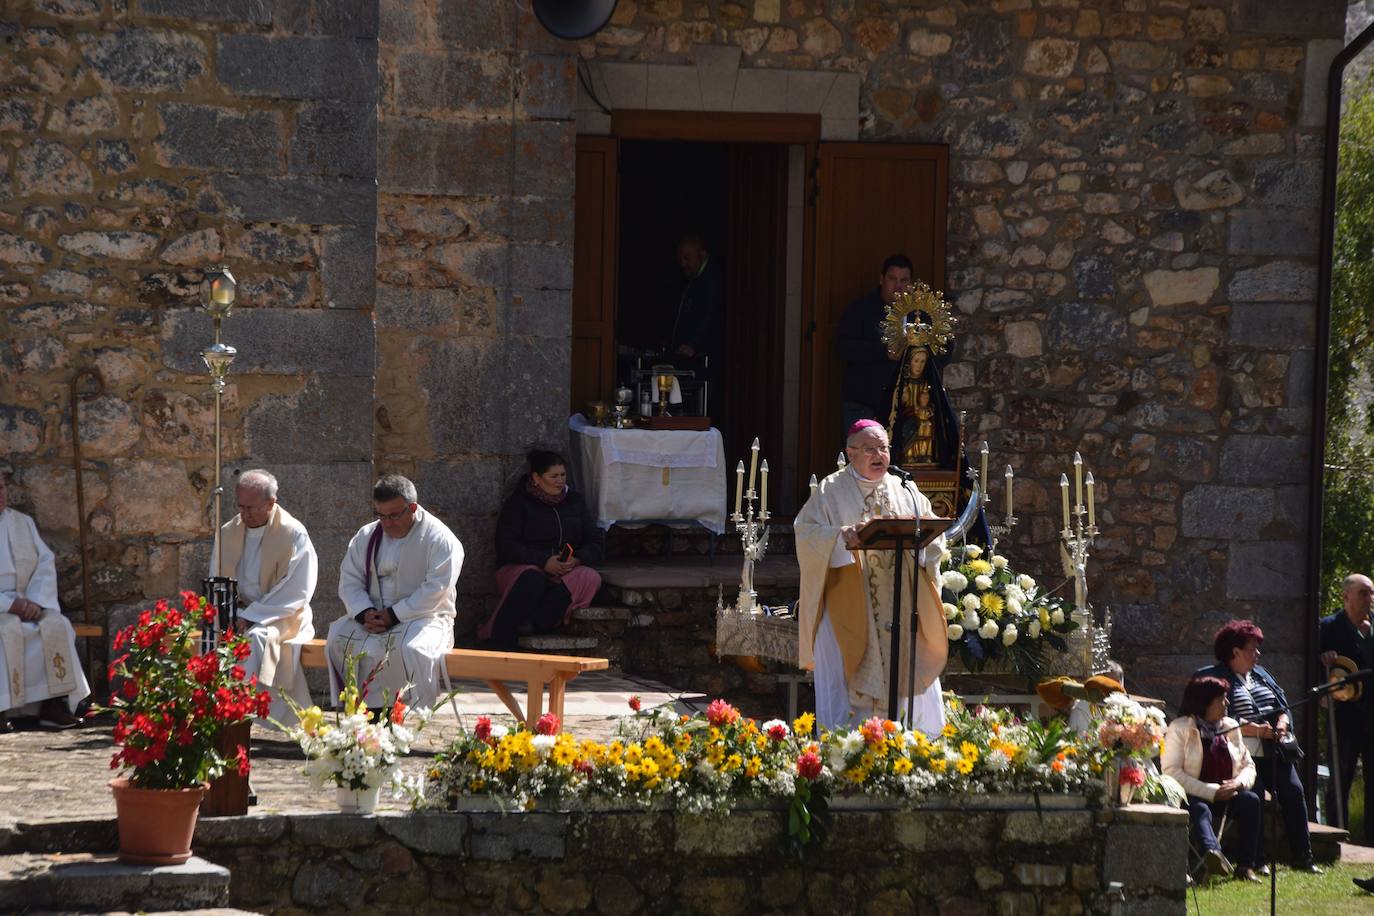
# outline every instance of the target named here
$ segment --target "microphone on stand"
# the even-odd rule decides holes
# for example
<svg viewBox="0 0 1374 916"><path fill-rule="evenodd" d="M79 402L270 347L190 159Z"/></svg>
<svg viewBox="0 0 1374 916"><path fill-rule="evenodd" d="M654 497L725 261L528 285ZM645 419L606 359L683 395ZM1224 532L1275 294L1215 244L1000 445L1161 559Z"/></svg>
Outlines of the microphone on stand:
<svg viewBox="0 0 1374 916"><path fill-rule="evenodd" d="M904 482L909 482L912 478L911 473L895 465L888 465L887 473L898 478Z"/></svg>
<svg viewBox="0 0 1374 916"><path fill-rule="evenodd" d="M1310 689L1309 693L1313 695L1324 692L1328 692L1341 687L1356 683L1367 682L1374 679L1374 669L1360 669L1349 674L1344 677L1324 683Z"/></svg>

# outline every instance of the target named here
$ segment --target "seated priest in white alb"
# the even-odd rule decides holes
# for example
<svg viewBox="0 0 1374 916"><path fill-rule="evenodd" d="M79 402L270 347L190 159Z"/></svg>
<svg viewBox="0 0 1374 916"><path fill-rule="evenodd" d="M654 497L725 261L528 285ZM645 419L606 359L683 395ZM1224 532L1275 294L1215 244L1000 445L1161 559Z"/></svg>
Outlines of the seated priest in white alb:
<svg viewBox="0 0 1374 916"><path fill-rule="evenodd" d="M301 645L315 638L310 604L318 579L318 558L305 527L277 502L278 484L276 478L266 470L256 469L241 473L236 488L237 515L223 526L211 562L211 576L220 575L221 561L225 574L237 580L239 606L236 629L247 638L252 652L242 664L248 676L255 675L272 696L269 718L290 727L297 719L286 699L288 695L301 709L312 705L300 657Z"/></svg>
<svg viewBox="0 0 1374 916"><path fill-rule="evenodd" d="M346 612L330 626L327 647L335 702L345 683L346 659L354 659L358 686L372 677L364 700L370 708L382 707L410 687L409 703L432 708L436 702L445 653L452 648L456 584L465 554L459 540L439 519L418 505L415 485L405 477L389 473L378 480L372 494L376 520L362 527L353 537L341 565L339 593Z"/></svg>
<svg viewBox="0 0 1374 916"><path fill-rule="evenodd" d="M796 518L794 528L801 581L799 608L801 668L814 670L818 722L827 729L852 728L871 716L888 716L892 613L896 552L860 549L855 530L873 518L931 516L931 501L915 487L889 474L889 442L883 427L873 420L860 420L849 428L846 449L848 466L824 478ZM914 664L916 697L912 726L932 735L946 724L938 677L948 657L946 630L940 599L938 565L945 541L942 534L913 557L908 553L903 562L901 657L899 669L900 717L906 718L909 666ZM910 657L911 608L915 606L919 622L915 658Z"/></svg>
<svg viewBox="0 0 1374 916"><path fill-rule="evenodd" d="M54 555L43 542L31 517L8 507L7 480L0 473L0 650L0 733L14 730L7 717L37 715L41 727L63 729L77 725L76 706L90 694L89 684L78 661L74 630L60 611Z"/></svg>

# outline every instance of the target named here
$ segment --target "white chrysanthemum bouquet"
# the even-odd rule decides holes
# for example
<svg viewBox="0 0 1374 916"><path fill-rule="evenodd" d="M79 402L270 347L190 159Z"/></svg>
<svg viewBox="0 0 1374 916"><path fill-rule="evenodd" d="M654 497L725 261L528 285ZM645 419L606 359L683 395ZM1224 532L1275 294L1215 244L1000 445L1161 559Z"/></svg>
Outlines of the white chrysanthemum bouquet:
<svg viewBox="0 0 1374 916"><path fill-rule="evenodd" d="M1043 593L1033 577L1013 572L1006 558L993 553L985 558L983 548L970 544L953 548L942 556L942 598L951 650L957 652L967 670L978 671L995 660L1006 659L1014 673L1037 680L1043 672L1045 645L1061 652L1068 647L1063 637L1078 627L1060 599Z"/></svg>

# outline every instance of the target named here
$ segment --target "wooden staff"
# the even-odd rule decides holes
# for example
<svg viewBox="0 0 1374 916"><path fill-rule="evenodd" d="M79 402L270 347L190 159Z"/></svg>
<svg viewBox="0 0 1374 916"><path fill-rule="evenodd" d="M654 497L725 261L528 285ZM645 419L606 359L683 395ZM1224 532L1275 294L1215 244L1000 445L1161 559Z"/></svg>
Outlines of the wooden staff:
<svg viewBox="0 0 1374 916"><path fill-rule="evenodd" d="M79 402L103 395L106 389L105 381L97 369L87 367L76 371L69 383L71 420L81 566L83 624L90 626L90 598L91 592L88 550L88 525L84 498L83 475L83 464L79 423ZM91 670L91 640L86 638L83 642L83 659L87 670ZM80 384L85 377L95 381L95 391L80 392Z"/></svg>

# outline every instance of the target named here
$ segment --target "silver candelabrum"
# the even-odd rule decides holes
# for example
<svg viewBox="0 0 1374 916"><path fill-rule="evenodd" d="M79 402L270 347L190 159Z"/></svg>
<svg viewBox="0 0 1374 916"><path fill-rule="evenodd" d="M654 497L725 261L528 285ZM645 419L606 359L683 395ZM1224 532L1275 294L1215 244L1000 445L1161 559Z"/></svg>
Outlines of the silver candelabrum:
<svg viewBox="0 0 1374 916"><path fill-rule="evenodd" d="M1075 609L1072 615L1085 635L1091 623L1087 594L1086 565L1095 536L1099 532L1095 522L1095 481L1090 471L1084 479L1082 456L1076 452L1073 459L1075 480L1073 505L1070 509L1070 487L1067 474L1061 474L1060 483L1064 525L1060 533L1075 582ZM1084 498L1086 482L1086 503Z"/></svg>
<svg viewBox="0 0 1374 916"><path fill-rule="evenodd" d="M757 593L753 586L755 563L763 559L766 552L769 530L767 522L771 516L767 508L767 489L769 468L766 459L759 465L759 440L755 437L751 449L751 459L748 489L743 491L744 462L740 461L737 470L737 483L735 507L731 520L740 536L744 559L736 609L740 614L753 613L758 609ZM761 472L761 494L755 492L756 470Z"/></svg>

